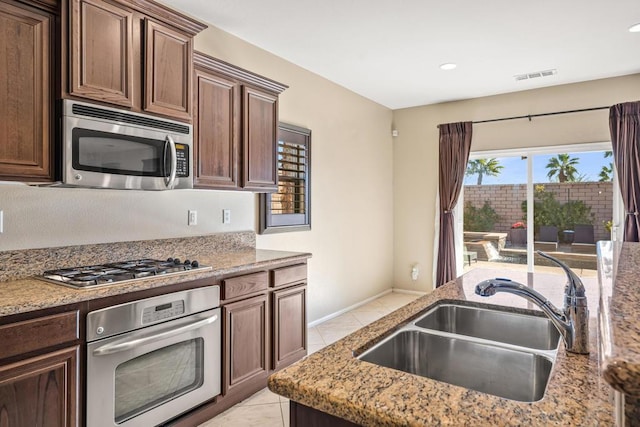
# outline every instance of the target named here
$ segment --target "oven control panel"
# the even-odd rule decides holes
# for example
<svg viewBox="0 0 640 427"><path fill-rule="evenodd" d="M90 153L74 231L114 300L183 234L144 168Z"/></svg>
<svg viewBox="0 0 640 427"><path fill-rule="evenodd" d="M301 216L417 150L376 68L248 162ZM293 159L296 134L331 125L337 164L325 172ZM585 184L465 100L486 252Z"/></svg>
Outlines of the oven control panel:
<svg viewBox="0 0 640 427"><path fill-rule="evenodd" d="M162 304L144 308L142 316L142 324L154 323L160 321L169 319L183 315L185 311L183 299Z"/></svg>
<svg viewBox="0 0 640 427"><path fill-rule="evenodd" d="M91 342L140 329L156 324L217 308L220 304L220 287L216 285L196 288L124 303L93 311L87 314L86 321L86 342Z"/></svg>

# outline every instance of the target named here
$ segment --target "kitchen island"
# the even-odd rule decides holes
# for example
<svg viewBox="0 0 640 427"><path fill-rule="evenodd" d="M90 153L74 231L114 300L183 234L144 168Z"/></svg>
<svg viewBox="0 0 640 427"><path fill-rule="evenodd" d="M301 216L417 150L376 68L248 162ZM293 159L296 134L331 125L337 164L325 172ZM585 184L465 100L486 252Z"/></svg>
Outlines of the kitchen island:
<svg viewBox="0 0 640 427"><path fill-rule="evenodd" d="M597 327L598 287L596 278L585 280L590 310L590 355L567 354L562 341L545 395L540 401L529 403L506 399L395 370L358 360L354 355L360 354L437 303L455 300L512 307L515 312L536 308L527 301L517 296L502 294L489 298L478 297L474 291L476 284L487 276L491 271L479 269L471 272L419 299L270 377L269 388L274 392L291 399L291 425L305 425L304 419L296 418L301 414L323 417L328 414L358 425L368 426L421 425L576 425L584 426L613 425L612 390L599 373ZM558 306L562 306L565 277L559 274L540 273L527 277L526 273L513 270L501 274L531 286Z"/></svg>

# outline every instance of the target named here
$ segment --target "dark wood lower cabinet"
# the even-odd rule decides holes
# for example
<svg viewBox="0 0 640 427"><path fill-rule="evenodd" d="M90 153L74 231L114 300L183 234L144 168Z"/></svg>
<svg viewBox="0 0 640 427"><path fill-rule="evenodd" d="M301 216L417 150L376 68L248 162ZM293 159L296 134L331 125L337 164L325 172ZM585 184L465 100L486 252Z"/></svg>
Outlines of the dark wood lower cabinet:
<svg viewBox="0 0 640 427"><path fill-rule="evenodd" d="M0 427L23 427L27 426L50 427L73 427L78 425L77 402L77 386L78 346L49 353L0 367Z"/></svg>
<svg viewBox="0 0 640 427"><path fill-rule="evenodd" d="M273 304L273 361L272 368L276 370L286 366L298 360L307 354L306 300L306 285L302 285L275 291L272 293Z"/></svg>
<svg viewBox="0 0 640 427"><path fill-rule="evenodd" d="M223 305L224 327L224 333L223 382L223 394L228 394L237 388L241 388L243 384L253 381L257 378L266 378L269 372L268 349L268 294L263 294L237 302Z"/></svg>
<svg viewBox="0 0 640 427"><path fill-rule="evenodd" d="M290 415L290 427L358 427L359 425L332 415L298 403L294 401L289 401Z"/></svg>

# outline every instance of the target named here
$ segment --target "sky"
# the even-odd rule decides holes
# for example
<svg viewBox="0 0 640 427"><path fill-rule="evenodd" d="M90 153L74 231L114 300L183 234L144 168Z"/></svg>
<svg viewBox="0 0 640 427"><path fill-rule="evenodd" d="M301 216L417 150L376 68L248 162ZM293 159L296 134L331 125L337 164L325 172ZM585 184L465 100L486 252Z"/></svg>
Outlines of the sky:
<svg viewBox="0 0 640 427"><path fill-rule="evenodd" d="M519 157L504 157L496 158L499 162L504 167L499 175L495 177L483 175L482 184L513 184L526 183L527 179L527 160ZM600 172L603 166L608 166L613 161L612 157L604 158L604 151L597 152L567 153L571 156L579 160L575 167L578 171L578 175L585 175L584 181L598 181ZM533 156L533 166L534 172L533 183L543 183L552 182L547 176L548 170L546 167L551 157L557 156L553 154L542 154ZM477 174L470 176L465 176L464 185L475 185L477 182Z"/></svg>

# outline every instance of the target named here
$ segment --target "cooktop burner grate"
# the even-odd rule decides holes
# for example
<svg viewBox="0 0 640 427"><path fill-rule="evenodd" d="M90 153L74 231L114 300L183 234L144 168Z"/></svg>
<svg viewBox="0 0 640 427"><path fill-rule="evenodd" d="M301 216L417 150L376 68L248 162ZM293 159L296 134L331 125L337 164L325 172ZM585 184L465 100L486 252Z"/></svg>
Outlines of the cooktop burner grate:
<svg viewBox="0 0 640 427"><path fill-rule="evenodd" d="M178 259L169 258L165 261L146 258L142 259L96 265L47 270L39 278L54 283L81 289L108 285L113 284L165 275L183 274L193 272L210 270L211 266L202 266L196 261L187 260L183 262Z"/></svg>

